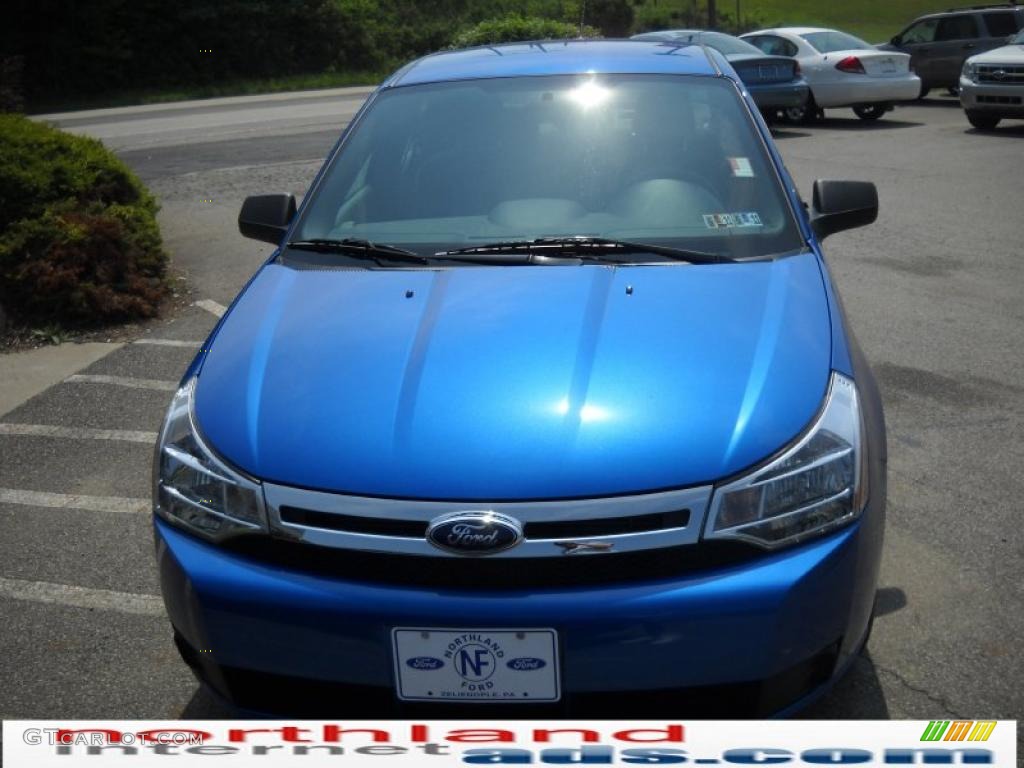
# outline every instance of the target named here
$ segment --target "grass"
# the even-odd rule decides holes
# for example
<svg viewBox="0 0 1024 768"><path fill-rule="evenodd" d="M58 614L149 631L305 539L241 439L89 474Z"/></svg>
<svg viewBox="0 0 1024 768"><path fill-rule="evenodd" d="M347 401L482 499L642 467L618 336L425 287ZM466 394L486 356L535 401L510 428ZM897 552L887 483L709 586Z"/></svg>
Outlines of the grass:
<svg viewBox="0 0 1024 768"><path fill-rule="evenodd" d="M329 72L288 76L278 78L237 80L211 84L160 89L137 89L111 92L100 96L77 99L73 97L30 103L25 110L30 114L38 114L77 110L164 103L186 100L329 88L362 85L375 85L383 80L387 72L360 71L356 72Z"/></svg>
<svg viewBox="0 0 1024 768"><path fill-rule="evenodd" d="M872 43L887 41L918 16L925 13L944 10L954 6L972 4L951 0L739 0L741 19L751 18L759 26L808 25L838 28L863 38ZM648 6L653 11L690 10L693 6L693 0L648 0L636 9L638 18L642 18ZM718 0L718 8L732 17L736 14L736 0Z"/></svg>

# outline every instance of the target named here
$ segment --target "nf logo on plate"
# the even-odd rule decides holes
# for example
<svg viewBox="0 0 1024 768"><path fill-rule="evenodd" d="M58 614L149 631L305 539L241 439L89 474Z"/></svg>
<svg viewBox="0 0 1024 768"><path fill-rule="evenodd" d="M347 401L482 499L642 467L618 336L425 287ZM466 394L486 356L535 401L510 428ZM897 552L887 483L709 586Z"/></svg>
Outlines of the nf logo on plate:
<svg viewBox="0 0 1024 768"><path fill-rule="evenodd" d="M440 549L462 555L490 555L509 549L519 544L523 538L522 525L513 518L490 511L471 511L446 514L434 519L428 526L426 537L429 542Z"/></svg>
<svg viewBox="0 0 1024 768"><path fill-rule="evenodd" d="M496 667L495 654L488 648L479 644L469 644L459 649L455 655L454 665L459 675L466 680L472 682L483 682L492 676Z"/></svg>

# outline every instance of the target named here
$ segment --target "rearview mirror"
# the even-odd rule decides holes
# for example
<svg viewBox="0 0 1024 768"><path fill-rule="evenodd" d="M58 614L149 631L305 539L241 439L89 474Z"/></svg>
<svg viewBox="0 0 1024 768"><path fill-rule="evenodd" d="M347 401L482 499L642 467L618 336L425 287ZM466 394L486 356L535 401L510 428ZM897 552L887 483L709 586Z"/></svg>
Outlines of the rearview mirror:
<svg viewBox="0 0 1024 768"><path fill-rule="evenodd" d="M823 239L829 235L841 231L871 224L876 220L878 212L878 199L876 186L872 182L856 181L816 180L813 187L813 201L811 215L811 226L818 239Z"/></svg>
<svg viewBox="0 0 1024 768"><path fill-rule="evenodd" d="M279 245L297 211L295 196L291 194L267 194L247 197L243 203L238 219L239 230L243 236L277 245Z"/></svg>

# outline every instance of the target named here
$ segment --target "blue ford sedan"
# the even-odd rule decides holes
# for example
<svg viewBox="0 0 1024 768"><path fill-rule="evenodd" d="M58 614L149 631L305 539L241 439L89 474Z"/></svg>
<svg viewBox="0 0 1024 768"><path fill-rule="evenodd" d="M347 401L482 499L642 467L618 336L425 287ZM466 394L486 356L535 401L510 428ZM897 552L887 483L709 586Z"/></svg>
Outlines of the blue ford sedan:
<svg viewBox="0 0 1024 768"><path fill-rule="evenodd" d="M668 46L694 44L705 45L722 53L739 76L759 108L770 117L780 110L805 106L810 96L810 88L802 76L799 63L795 58L767 54L747 41L721 32L698 30L665 30L634 35L631 39L636 40L656 41Z"/></svg>
<svg viewBox="0 0 1024 768"><path fill-rule="evenodd" d="M795 711L828 688L847 668L869 635L884 526L886 446L878 387L850 331L819 246L827 234L874 221L878 203L873 184L820 180L805 207L754 104L723 56L710 48L629 41L572 41L507 45L437 54L412 63L384 82L342 134L299 209L289 194L247 198L238 219L242 233L279 246L236 299L182 379L159 437L154 472L155 538L164 598L179 650L204 685L241 710L296 715L519 716L604 713L619 716L761 716Z"/></svg>

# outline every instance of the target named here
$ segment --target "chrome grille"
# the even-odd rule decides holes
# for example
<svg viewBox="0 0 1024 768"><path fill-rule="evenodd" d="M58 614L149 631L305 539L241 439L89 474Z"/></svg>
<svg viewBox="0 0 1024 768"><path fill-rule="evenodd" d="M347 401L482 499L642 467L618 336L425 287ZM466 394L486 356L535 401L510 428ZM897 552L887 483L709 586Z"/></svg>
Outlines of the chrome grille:
<svg viewBox="0 0 1024 768"><path fill-rule="evenodd" d="M267 484L263 485L271 528L276 536L320 547L392 555L465 559L460 555L447 553L431 545L424 537L428 522L443 514L467 511L491 511L514 517L524 525L525 539L514 548L486 556L487 560L525 558L563 558L567 549L558 542L581 541L609 546L587 550L586 558L601 553L641 552L695 544L699 538L712 490L711 486L621 497L552 501L484 503L383 499L328 493Z"/></svg>
<svg viewBox="0 0 1024 768"><path fill-rule="evenodd" d="M1024 66L982 65L978 67L977 82L993 84L1018 85L1024 84Z"/></svg>

